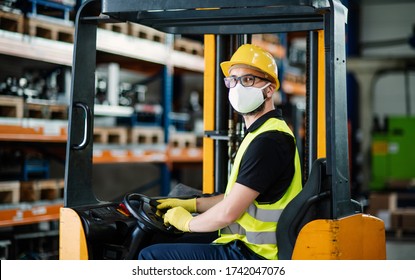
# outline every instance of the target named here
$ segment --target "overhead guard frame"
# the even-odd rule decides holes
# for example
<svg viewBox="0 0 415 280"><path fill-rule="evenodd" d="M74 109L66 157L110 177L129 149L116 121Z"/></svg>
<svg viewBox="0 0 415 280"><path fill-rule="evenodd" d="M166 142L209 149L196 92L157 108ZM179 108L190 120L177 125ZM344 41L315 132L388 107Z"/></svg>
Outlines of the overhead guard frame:
<svg viewBox="0 0 415 280"><path fill-rule="evenodd" d="M256 1L248 0L210 0L198 1L176 0L125 0L121 1L107 0L90 0L83 3L77 13L75 25L75 38L72 71L72 84L70 106L66 165L65 166L65 184L64 207L70 207L100 203L92 191L92 168L93 146L92 136L93 130L93 113L94 108L97 24L104 22L129 22L141 24L172 34L214 34L219 35L275 33L324 30L325 54L326 122L327 175L331 177L333 218L339 218L354 213L355 206L351 201L349 172L346 82L345 26L348 10L337 0L322 1L316 0L262 0ZM315 124L311 124L311 133L316 133ZM316 95L312 87L309 94ZM316 154L315 149L312 154Z"/></svg>

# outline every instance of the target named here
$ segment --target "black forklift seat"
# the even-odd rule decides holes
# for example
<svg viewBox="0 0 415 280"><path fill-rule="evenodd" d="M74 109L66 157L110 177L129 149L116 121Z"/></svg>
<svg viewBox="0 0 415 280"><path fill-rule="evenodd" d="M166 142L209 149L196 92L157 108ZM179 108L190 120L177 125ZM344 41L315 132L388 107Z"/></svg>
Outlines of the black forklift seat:
<svg viewBox="0 0 415 280"><path fill-rule="evenodd" d="M302 227L309 222L316 219L325 219L330 218L330 203L326 172L326 158L321 158L314 161L309 177L301 192L286 206L281 215L278 222L277 232L278 258L281 260L290 260L292 256L297 237Z"/></svg>

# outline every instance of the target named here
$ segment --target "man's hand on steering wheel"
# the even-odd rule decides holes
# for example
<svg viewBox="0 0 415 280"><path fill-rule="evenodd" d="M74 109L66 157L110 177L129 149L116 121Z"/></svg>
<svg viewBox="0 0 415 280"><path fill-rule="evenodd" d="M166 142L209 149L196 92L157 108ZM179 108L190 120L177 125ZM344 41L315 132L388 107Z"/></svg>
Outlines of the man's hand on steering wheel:
<svg viewBox="0 0 415 280"><path fill-rule="evenodd" d="M165 199L160 199L156 201L160 204L157 205L157 209L161 210L164 209L170 209L176 207L181 207L187 210L188 212L193 213L197 212L196 202L196 198L187 199L167 198Z"/></svg>
<svg viewBox="0 0 415 280"><path fill-rule="evenodd" d="M175 228L175 222L168 224L172 225L167 227L164 221L166 209L162 210L158 210L155 203L147 196L135 193L131 193L125 195L123 202L128 211L139 221L141 225L149 229L164 233L171 234L180 234L184 233Z"/></svg>
<svg viewBox="0 0 415 280"><path fill-rule="evenodd" d="M172 209L168 210L164 216L164 224L168 226L170 225L181 231L186 232L190 232L189 224L193 217L191 213L179 205L178 207L170 208Z"/></svg>
<svg viewBox="0 0 415 280"><path fill-rule="evenodd" d="M163 219L164 219L164 218L166 211L158 209L157 209L155 213L155 214Z"/></svg>

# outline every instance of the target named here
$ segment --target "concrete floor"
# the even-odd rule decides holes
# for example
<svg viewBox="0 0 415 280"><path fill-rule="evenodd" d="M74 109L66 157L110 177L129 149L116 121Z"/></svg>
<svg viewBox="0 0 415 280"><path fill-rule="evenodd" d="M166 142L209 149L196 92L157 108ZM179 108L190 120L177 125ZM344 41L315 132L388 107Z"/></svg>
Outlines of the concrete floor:
<svg viewBox="0 0 415 280"><path fill-rule="evenodd" d="M386 250L387 260L415 260L415 239L389 239L386 243Z"/></svg>

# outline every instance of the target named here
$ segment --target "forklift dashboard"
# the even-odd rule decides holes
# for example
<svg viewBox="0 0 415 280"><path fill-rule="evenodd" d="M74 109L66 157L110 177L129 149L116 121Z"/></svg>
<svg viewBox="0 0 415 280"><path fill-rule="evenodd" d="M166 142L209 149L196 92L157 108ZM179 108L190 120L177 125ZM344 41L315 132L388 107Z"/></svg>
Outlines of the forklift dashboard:
<svg viewBox="0 0 415 280"><path fill-rule="evenodd" d="M157 213L156 200L140 194L135 193L131 193L126 195L121 203L103 203L98 205L77 207L74 209L81 219L88 245L88 250L92 259L131 259L135 258L140 250L151 242L155 235L168 235L179 236L183 233L171 226L165 226L162 217Z"/></svg>

